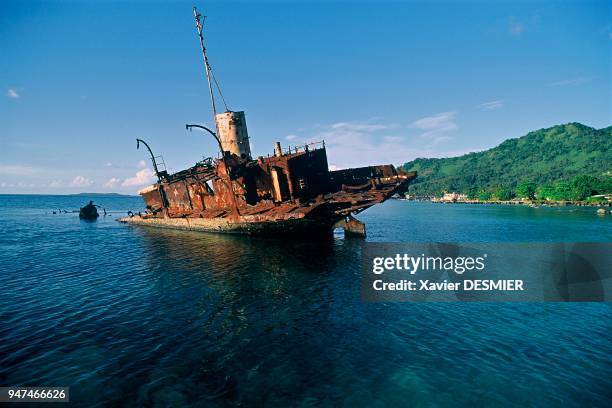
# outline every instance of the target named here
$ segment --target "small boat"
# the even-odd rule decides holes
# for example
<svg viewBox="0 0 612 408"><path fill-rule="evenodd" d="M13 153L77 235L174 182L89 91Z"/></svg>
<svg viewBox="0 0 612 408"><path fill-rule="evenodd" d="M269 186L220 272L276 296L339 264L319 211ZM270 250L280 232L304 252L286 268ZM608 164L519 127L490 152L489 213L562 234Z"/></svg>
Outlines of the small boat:
<svg viewBox="0 0 612 408"><path fill-rule="evenodd" d="M86 206L80 208L79 215L80 219L93 220L97 219L99 215L97 211L96 205L93 204L93 201L90 201L89 204L85 205Z"/></svg>

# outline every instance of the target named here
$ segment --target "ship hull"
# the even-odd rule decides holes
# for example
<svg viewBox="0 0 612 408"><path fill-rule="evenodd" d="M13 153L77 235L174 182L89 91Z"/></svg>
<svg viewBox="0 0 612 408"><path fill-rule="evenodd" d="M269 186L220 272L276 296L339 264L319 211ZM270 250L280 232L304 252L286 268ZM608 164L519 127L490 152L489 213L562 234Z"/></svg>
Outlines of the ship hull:
<svg viewBox="0 0 612 408"><path fill-rule="evenodd" d="M120 219L124 223L145 226L207 232L278 236L315 235L329 235L337 224L349 234L365 236L365 225L351 217L376 204L384 202L394 194L403 194L416 174L399 171L392 165L371 166L329 172L327 164L325 148L300 151L252 161L238 159L234 156L223 161L212 164L201 163L191 168L172 175L164 175L159 182L138 192L143 196L147 212Z"/></svg>
<svg viewBox="0 0 612 408"><path fill-rule="evenodd" d="M406 194L409 183L416 177L416 172L407 172L390 164L343 169L330 169L324 140L283 149L280 142L275 142L273 155L252 157L244 111L227 111L217 114L214 94L210 78L211 72L205 52L200 16L194 8L194 13L208 81L216 132L202 125L187 124L185 129L199 128L214 137L218 144L220 157L203 159L187 169L169 174L159 156L155 156L147 143L137 138L137 149L141 143L149 150L157 182L137 192L143 197L146 211L119 220L125 224L198 231L260 235L302 235L330 233L337 224L348 234L365 236L365 225L351 216L386 200L394 194Z"/></svg>
<svg viewBox="0 0 612 408"><path fill-rule="evenodd" d="M225 218L170 218L154 217L148 218L136 215L122 218L117 221L132 225L160 228L217 233L242 234L248 235L267 236L322 236L333 233L333 226L344 217L334 219L316 219L302 218L268 221L231 221Z"/></svg>

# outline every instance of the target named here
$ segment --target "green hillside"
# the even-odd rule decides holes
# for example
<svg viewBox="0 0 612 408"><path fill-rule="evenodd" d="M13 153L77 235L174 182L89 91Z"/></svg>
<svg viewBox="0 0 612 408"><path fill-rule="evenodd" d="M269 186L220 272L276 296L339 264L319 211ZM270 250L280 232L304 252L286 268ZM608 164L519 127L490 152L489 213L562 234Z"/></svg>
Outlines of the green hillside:
<svg viewBox="0 0 612 408"><path fill-rule="evenodd" d="M507 140L498 146L485 151L467 154L459 157L436 159L419 158L404 165L405 170L418 170L418 177L410 188L410 193L418 195L440 195L445 191L453 191L467 194L471 197L485 199L492 198L507 199L516 195L521 196L555 199L584 199L585 195L609 193L612 186L612 126L599 130L577 123L571 123L531 132L522 137Z"/></svg>

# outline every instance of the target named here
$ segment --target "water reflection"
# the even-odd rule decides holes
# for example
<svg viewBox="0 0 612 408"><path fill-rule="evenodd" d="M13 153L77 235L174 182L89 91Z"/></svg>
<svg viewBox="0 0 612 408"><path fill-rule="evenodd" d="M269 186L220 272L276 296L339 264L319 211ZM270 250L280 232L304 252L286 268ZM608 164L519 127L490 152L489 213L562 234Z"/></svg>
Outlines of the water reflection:
<svg viewBox="0 0 612 408"><path fill-rule="evenodd" d="M164 273L170 271L181 272L175 279L194 279L209 283L222 292L243 292L262 291L270 296L281 295L287 292L297 275L305 279L316 279L318 275L325 275L335 268L338 255L352 249L358 251L358 245L344 240L294 241L254 238L242 236L168 230L140 228L137 232L142 236L142 255L150 270Z"/></svg>
<svg viewBox="0 0 612 408"><path fill-rule="evenodd" d="M304 386L335 365L329 356L346 332L340 328L337 306L348 299L359 299L358 269L359 240L290 241L178 231L139 228L144 266L153 285L159 307L173 314L173 329L184 324L179 349L189 345L185 354L181 354L189 381L180 381L179 388L191 383L201 393L215 400L267 403L286 399L286 392L298 395L305 391ZM150 393L147 402L159 402L169 390L160 393L157 386ZM175 388L178 400L193 398L193 390ZM157 383L164 362L159 360L149 382ZM176 363L172 363L168 370L176 370ZM270 390L269 394L261 393L262 389ZM355 295L347 297L347 290Z"/></svg>
<svg viewBox="0 0 612 408"><path fill-rule="evenodd" d="M553 407L563 403L602 406L609 402L610 374L607 363L612 352L609 322L612 308L606 303L572 304L503 304L363 303L359 294L359 241L291 242L222 235L130 227L106 217L93 224L79 223L77 215L50 215L49 208L77 208L83 197L5 196L0 201L0 263L5 267L0 276L0 328L0 382L9 385L70 385L72 402L78 406L302 406L306 405L363 406L442 406L479 404L486 389L490 406L521 404ZM501 207L437 206L429 203L389 202L364 212L370 241L449 242L512 240L550 241L610 241L611 220L573 214L562 217L504 217L509 210ZM139 197L99 199L107 209L138 211L143 204Z"/></svg>

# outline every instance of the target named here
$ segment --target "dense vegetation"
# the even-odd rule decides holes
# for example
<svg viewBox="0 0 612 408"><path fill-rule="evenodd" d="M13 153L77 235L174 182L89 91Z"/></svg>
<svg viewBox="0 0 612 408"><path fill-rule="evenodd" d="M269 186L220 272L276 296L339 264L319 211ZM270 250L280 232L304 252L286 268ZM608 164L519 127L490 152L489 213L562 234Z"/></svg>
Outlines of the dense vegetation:
<svg viewBox="0 0 612 408"><path fill-rule="evenodd" d="M440 196L444 191L466 193L470 198L507 200L516 197L556 200L584 200L593 195L612 193L612 126L604 129L596 129L577 123L572 123L532 132L520 138L507 140L495 148L480 152L467 154L459 157L436 159L419 158L403 165L404 169L418 171L418 177L410 188L410 194L429 196Z"/></svg>

